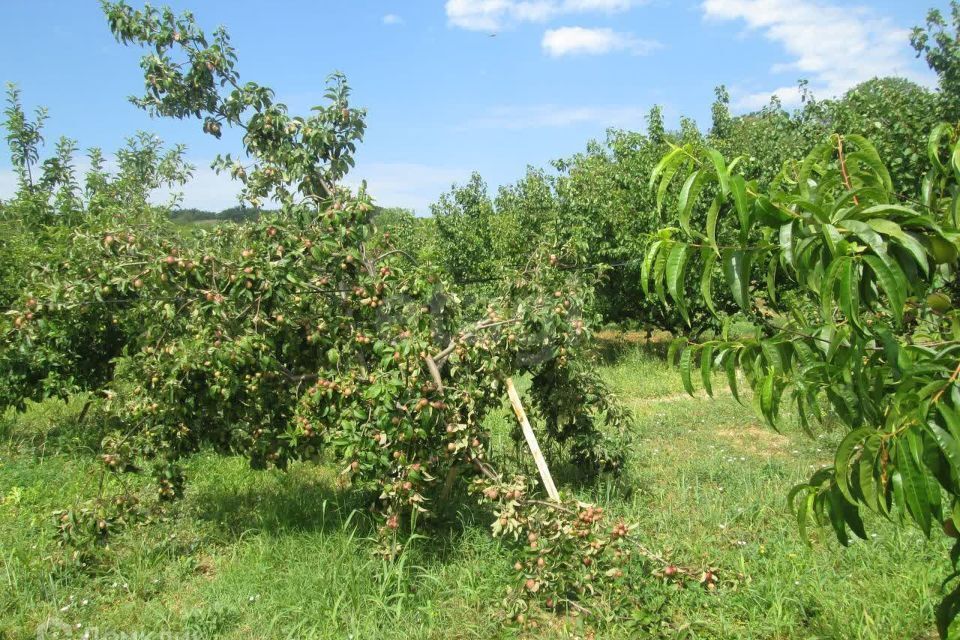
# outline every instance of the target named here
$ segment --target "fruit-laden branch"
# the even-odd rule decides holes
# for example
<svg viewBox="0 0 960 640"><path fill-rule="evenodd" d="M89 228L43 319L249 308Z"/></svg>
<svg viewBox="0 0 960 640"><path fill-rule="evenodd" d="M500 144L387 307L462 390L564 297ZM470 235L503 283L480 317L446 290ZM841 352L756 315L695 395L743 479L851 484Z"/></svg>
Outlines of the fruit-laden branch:
<svg viewBox="0 0 960 640"><path fill-rule="evenodd" d="M458 344L464 343L475 338L478 332L506 325L517 324L521 322L521 318L513 318L513 319L498 321L479 321L470 332L460 332L458 338L453 338L445 348L433 356L427 355L425 359L426 364L437 387L438 391L443 392L443 384L440 369L445 363L450 354L455 350Z"/></svg>

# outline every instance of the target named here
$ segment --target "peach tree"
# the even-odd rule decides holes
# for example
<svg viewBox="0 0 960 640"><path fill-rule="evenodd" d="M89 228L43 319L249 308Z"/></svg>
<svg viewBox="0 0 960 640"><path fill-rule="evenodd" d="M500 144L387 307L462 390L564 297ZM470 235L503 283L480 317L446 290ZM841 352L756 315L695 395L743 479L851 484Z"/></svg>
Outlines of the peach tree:
<svg viewBox="0 0 960 640"><path fill-rule="evenodd" d="M802 533L811 523L831 526L840 542L848 545L851 535L867 537L861 513L866 509L895 522L912 521L929 537L938 529L955 538L960 520L960 313L956 308L960 211L960 129L942 124L934 130L928 142L928 169L921 192L905 197L894 192L889 172L869 140L855 135L832 135L801 161L786 163L771 187L762 190L714 150L677 146L664 157L651 176L651 188L676 177L684 181L679 203L678 227L661 229L645 258L644 277L655 281L661 300L683 311L688 304L686 283L695 281L701 298L711 308L715 289L729 292L755 327L744 335L733 335L728 324L715 338L696 342L681 338L672 346L671 359L678 358L685 389L692 393L695 378L712 394L714 372L719 370L738 399L743 381L751 389L753 406L773 426L794 418L808 432L816 421L828 418L846 430L832 466L818 470L788 496ZM960 588L953 588L938 609L938 627L944 637L960 606ZM705 208L705 225L691 225L690 210ZM960 542L950 554L956 570Z"/></svg>
<svg viewBox="0 0 960 640"><path fill-rule="evenodd" d="M0 375L13 382L4 403L86 389L101 399L100 418L109 426L100 455L106 468L117 473L148 466L156 478L160 500L177 499L186 487L180 461L203 447L247 457L254 468L285 468L294 461L322 459L337 465L343 482L370 495L384 555L400 554L404 535L435 516L468 488L493 511L494 533L529 546L529 537L548 532L519 580L517 609L536 597L559 609L588 595L598 582L622 577L620 548L628 528L571 499L553 505L536 498L536 483L495 455L486 416L504 406L506 379L526 375L532 377L531 406L542 408L551 450L595 471L619 468L629 418L585 361L590 319L583 312L592 290L576 272L577 255L563 246L541 249L491 293L481 317L467 317L456 286L430 265L420 264L376 227L374 205L362 186L356 193L340 186L364 132L364 111L352 107L345 77L331 75L325 101L306 117L291 115L267 87L238 79L235 53L223 28L208 38L190 15L108 2L103 7L116 39L144 47L145 93L132 101L154 115L199 120L205 133L219 138L230 128L242 132L243 157L219 156L213 165L242 183L242 197L254 206L273 201L279 210L252 222L184 233L157 214L97 216L72 226L66 252L32 274L1 323ZM62 513L59 532L66 541L108 534L112 519L89 515ZM78 356L78 343L110 334L111 348Z"/></svg>

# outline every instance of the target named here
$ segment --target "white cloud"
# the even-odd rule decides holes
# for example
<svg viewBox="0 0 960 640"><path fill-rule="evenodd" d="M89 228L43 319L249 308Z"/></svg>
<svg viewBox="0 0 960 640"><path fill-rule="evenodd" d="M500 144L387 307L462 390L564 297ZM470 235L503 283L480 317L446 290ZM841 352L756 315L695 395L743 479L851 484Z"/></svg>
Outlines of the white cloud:
<svg viewBox="0 0 960 640"><path fill-rule="evenodd" d="M642 4L647 0L447 0L445 7L447 17L450 25L470 30L493 31L522 22L544 22L562 15L593 12L613 13L626 11L635 6Z"/></svg>
<svg viewBox="0 0 960 640"><path fill-rule="evenodd" d="M345 181L348 186L357 189L362 179L367 181L367 189L379 206L409 208L422 215L429 213L429 205L437 200L440 194L448 190L453 183L466 181L470 175L470 170L413 163L372 162L374 163L360 163Z"/></svg>
<svg viewBox="0 0 960 640"><path fill-rule="evenodd" d="M493 108L485 115L467 122L462 128L467 129L485 128L496 129L506 129L559 128L587 124L605 127L631 128L636 129L642 127L648 110L640 107L623 105L601 106L562 106L550 104L523 106L503 106Z"/></svg>
<svg viewBox="0 0 960 640"><path fill-rule="evenodd" d="M383 16L382 21L383 25L400 25L404 23L403 17L395 14L387 14Z"/></svg>
<svg viewBox="0 0 960 640"><path fill-rule="evenodd" d="M660 44L655 41L638 39L627 33L616 32L608 28L565 27L546 31L542 40L542 47L546 53L552 57L559 57L567 55L597 55L609 53L615 51L625 51L638 55L645 55L658 48Z"/></svg>
<svg viewBox="0 0 960 640"><path fill-rule="evenodd" d="M777 74L788 72L809 80L814 94L823 97L838 95L857 84L877 76L897 75L928 83L928 76L917 73L909 43L909 31L898 27L890 20L867 8L817 0L704 0L701 7L707 18L719 20L743 20L749 29L760 31L766 39L780 45L791 58L790 62L773 65L771 72ZM795 86L741 96L734 101L741 108L756 108L767 103L771 94L776 93L785 105L797 105L801 95Z"/></svg>
<svg viewBox="0 0 960 640"><path fill-rule="evenodd" d="M801 92L798 86L786 86L774 90L749 93L738 96L734 102L736 108L752 111L759 110L770 104L772 96L776 96L780 102L785 107L795 107L801 104Z"/></svg>

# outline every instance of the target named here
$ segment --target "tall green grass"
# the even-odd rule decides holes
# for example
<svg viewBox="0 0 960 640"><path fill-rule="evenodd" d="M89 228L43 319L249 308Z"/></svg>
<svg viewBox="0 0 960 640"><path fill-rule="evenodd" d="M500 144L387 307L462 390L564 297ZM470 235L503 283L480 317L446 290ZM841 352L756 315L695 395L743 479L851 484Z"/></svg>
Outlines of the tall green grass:
<svg viewBox="0 0 960 640"><path fill-rule="evenodd" d="M252 471L239 459L203 453L188 462L189 485L185 498L161 514L117 536L95 564L84 569L55 567L61 553L53 537L51 512L97 494L101 481L95 456L97 424L76 424L83 402L34 404L26 414L2 416L0 429L0 638L34 638L38 626L52 620L72 627L71 633L162 632L212 638L512 638L521 634L504 622L501 604L512 578L510 554L489 536L482 516L466 506L409 543L398 563L388 563L371 554L373 528L364 498L339 488L336 468L298 463L288 473ZM655 356L631 349L616 354L602 372L637 415L637 429L624 480L576 487L581 495L638 524L636 539L682 566L717 570L721 587L712 593L694 584L680 589L637 571L632 583L632 603L619 618L599 624L598 638L933 638L933 611L946 565L946 543L926 540L917 530L867 518L871 537L844 550L827 531L815 532L810 548L802 542L784 503L787 490L829 459L838 435L827 431L812 439L791 430L778 434L760 424L751 411L724 395L714 400L682 398L679 376ZM530 633L537 638L587 637L581 621L559 619ZM511 449L509 413L497 417L495 444L505 452ZM148 479L131 479L146 495L151 490Z"/></svg>

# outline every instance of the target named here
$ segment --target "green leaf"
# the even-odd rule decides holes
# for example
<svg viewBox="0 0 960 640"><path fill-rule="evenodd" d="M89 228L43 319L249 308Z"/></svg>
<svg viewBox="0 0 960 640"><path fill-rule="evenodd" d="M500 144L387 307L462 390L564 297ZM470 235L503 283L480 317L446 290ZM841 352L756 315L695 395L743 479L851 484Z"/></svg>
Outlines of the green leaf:
<svg viewBox="0 0 960 640"><path fill-rule="evenodd" d="M850 461L856 449L867 438L877 433L874 429L864 427L851 432L842 440L835 453L834 464L837 485L845 498L851 502L856 502L850 490L849 478L851 470Z"/></svg>
<svg viewBox="0 0 960 640"><path fill-rule="evenodd" d="M952 135L952 127L946 123L941 123L933 128L928 138L927 147L928 158L931 164L941 171L945 169L944 165L940 158L940 148L944 137Z"/></svg>
<svg viewBox="0 0 960 640"><path fill-rule="evenodd" d="M863 329L860 318L859 276L857 264L854 260L848 259L843 267L840 271L840 305L845 315L855 327Z"/></svg>
<svg viewBox="0 0 960 640"><path fill-rule="evenodd" d="M722 205L722 200L718 194L713 200L706 216L706 227L707 239L718 255L719 249L716 237L716 230L718 219L720 209Z"/></svg>
<svg viewBox="0 0 960 640"><path fill-rule="evenodd" d="M844 497L835 487L827 491L826 495L828 502L826 509L832 526L839 542L844 546L849 546L849 538L846 531L846 522L844 516Z"/></svg>
<svg viewBox="0 0 960 640"><path fill-rule="evenodd" d="M782 224L779 231L779 243L786 262L790 267L796 270L796 265L794 260L793 233L794 222Z"/></svg>
<svg viewBox="0 0 960 640"><path fill-rule="evenodd" d="M815 495L812 491L809 491L801 503L797 513L797 519L801 537L805 544L810 546L811 544L807 531L807 523L813 510Z"/></svg>
<svg viewBox="0 0 960 640"><path fill-rule="evenodd" d="M773 254L769 260L766 280L768 292L771 303L776 304L777 300L776 283L776 277L779 258L776 254Z"/></svg>
<svg viewBox="0 0 960 640"><path fill-rule="evenodd" d="M645 295L649 295L649 283L652 265L663 242L662 240L657 240L650 245L644 258L641 270L641 283L642 289Z"/></svg>
<svg viewBox="0 0 960 640"><path fill-rule="evenodd" d="M893 238L897 244L909 252L924 273L928 275L929 271L928 257L926 250L918 238L912 234L904 231L898 224L889 220L878 219L874 218L867 221L868 224L877 231Z"/></svg>
<svg viewBox="0 0 960 640"><path fill-rule="evenodd" d="M781 374L785 372L784 363L780 351L777 345L769 340L765 340L760 343L762 353L767 364L767 368L776 373Z"/></svg>
<svg viewBox="0 0 960 640"><path fill-rule="evenodd" d="M953 436L933 421L928 421L927 426L933 438L937 443L940 449L950 464L956 477L960 479L960 445Z"/></svg>
<svg viewBox="0 0 960 640"><path fill-rule="evenodd" d="M665 273L668 257L672 252L675 246L675 242L669 245L670 251L663 250L659 251L655 261L653 277L655 290L658 297L664 304L668 304L667 295L665 288Z"/></svg>
<svg viewBox="0 0 960 640"><path fill-rule="evenodd" d="M884 257L887 253L885 244L881 235L868 224L858 220L848 219L842 222L842 225L855 234L869 247L879 256Z"/></svg>
<svg viewBox="0 0 960 640"><path fill-rule="evenodd" d="M691 378L692 354L694 347L689 346L681 353L680 360L680 372L684 388L688 394L692 396L694 395L694 391Z"/></svg>
<svg viewBox="0 0 960 640"><path fill-rule="evenodd" d="M724 364L727 376L728 386L734 398L737 402L741 402L738 391L737 374L737 351L731 351L729 357L725 360Z"/></svg>
<svg viewBox="0 0 960 640"><path fill-rule="evenodd" d="M956 440L960 441L960 416L954 408L943 402L937 403L937 408L941 415L944 419L949 429L951 434Z"/></svg>
<svg viewBox="0 0 960 640"><path fill-rule="evenodd" d="M669 164L664 171L657 190L656 199L657 212L662 211L662 205L669 187L675 176L682 166L682 162L677 161Z"/></svg>
<svg viewBox="0 0 960 640"><path fill-rule="evenodd" d="M712 377L713 355L714 348L712 344L706 344L701 351L701 377L705 391L711 397L713 396L712 389Z"/></svg>
<svg viewBox="0 0 960 640"><path fill-rule="evenodd" d="M832 140L828 140L820 143L814 147L801 164L797 179L797 186L803 199L810 200L810 183L814 168L818 162L823 162L831 157L834 149Z"/></svg>
<svg viewBox="0 0 960 640"><path fill-rule="evenodd" d="M649 189L652 191L655 184L660 176L670 164L676 162L682 157L681 155L684 151L683 147L674 146L671 144L673 148L660 160L651 173L649 184Z"/></svg>
<svg viewBox="0 0 960 640"><path fill-rule="evenodd" d="M685 338L677 338L672 340L667 352L667 363L672 366L676 363L676 354L678 350L688 344Z"/></svg>
<svg viewBox="0 0 960 640"><path fill-rule="evenodd" d="M730 178L727 166L721 154L716 149L708 148L706 151L715 169L717 179L721 189L721 193L725 196L730 192Z"/></svg>
<svg viewBox="0 0 960 640"><path fill-rule="evenodd" d="M889 172L883 162L874 146L871 142L861 135L850 134L845 136L846 140L855 144L859 148L856 153L856 157L869 167L877 176L880 180L882 187L888 192L893 190L892 181Z"/></svg>
<svg viewBox="0 0 960 640"><path fill-rule="evenodd" d="M886 501L881 498L882 489L879 478L881 474L877 472L881 442L879 435L873 437L863 441L862 450L857 467L858 471L859 487L863 495L864 501L867 506L875 511L886 511Z"/></svg>
<svg viewBox="0 0 960 640"><path fill-rule="evenodd" d="M907 284L905 276L897 263L891 260L891 267L878 256L864 254L863 259L875 274L878 282L888 298L890 310L898 326L902 325L905 301L907 297Z"/></svg>
<svg viewBox="0 0 960 640"><path fill-rule="evenodd" d="M667 285L670 295L677 304L678 308L689 326L690 321L683 296L683 287L686 269L690 254L690 246L683 243L677 243L672 248L666 262L666 273Z"/></svg>
<svg viewBox="0 0 960 640"><path fill-rule="evenodd" d="M689 223L692 209L708 179L710 178L709 174L699 170L693 173L688 177L683 186L679 195L678 205L679 217L679 223L684 232L691 236L697 235L692 230Z"/></svg>
<svg viewBox="0 0 960 640"><path fill-rule="evenodd" d="M954 148L954 149L951 155L951 166L955 180L960 180L960 144Z"/></svg>
<svg viewBox="0 0 960 640"><path fill-rule="evenodd" d="M718 256L708 248L702 249L703 267L700 284L700 290L706 305L712 314L716 317L717 313L712 294L712 285L714 273L714 267Z"/></svg>
<svg viewBox="0 0 960 640"><path fill-rule="evenodd" d="M752 254L743 250L727 249L722 254L722 263L724 275L727 283L735 300L744 311L749 311L749 288L752 263Z"/></svg>
<svg viewBox="0 0 960 640"><path fill-rule="evenodd" d="M909 513L921 528L928 538L931 532L932 516L927 494L927 489L923 471L914 459L907 442L910 433L909 431L901 437L895 450L895 465L901 476L904 496Z"/></svg>
<svg viewBox="0 0 960 640"><path fill-rule="evenodd" d="M843 256L831 262L824 277L821 282L819 290L822 316L825 322L832 323L834 314L834 290L841 271L847 262L851 260L849 257Z"/></svg>
<svg viewBox="0 0 960 640"><path fill-rule="evenodd" d="M774 371L770 371L765 377L761 385L759 396L760 407L762 415L771 425L775 422L774 411L774 395L776 375Z"/></svg>
<svg viewBox="0 0 960 640"><path fill-rule="evenodd" d="M855 503L851 503L842 499L840 504L844 519L846 523L855 534L862 539L867 539L867 535L865 529L864 524L860 515L859 508Z"/></svg>
<svg viewBox="0 0 960 640"><path fill-rule="evenodd" d="M730 181L730 188L741 229L749 227L750 221L750 213L745 180L741 175L734 175Z"/></svg>

